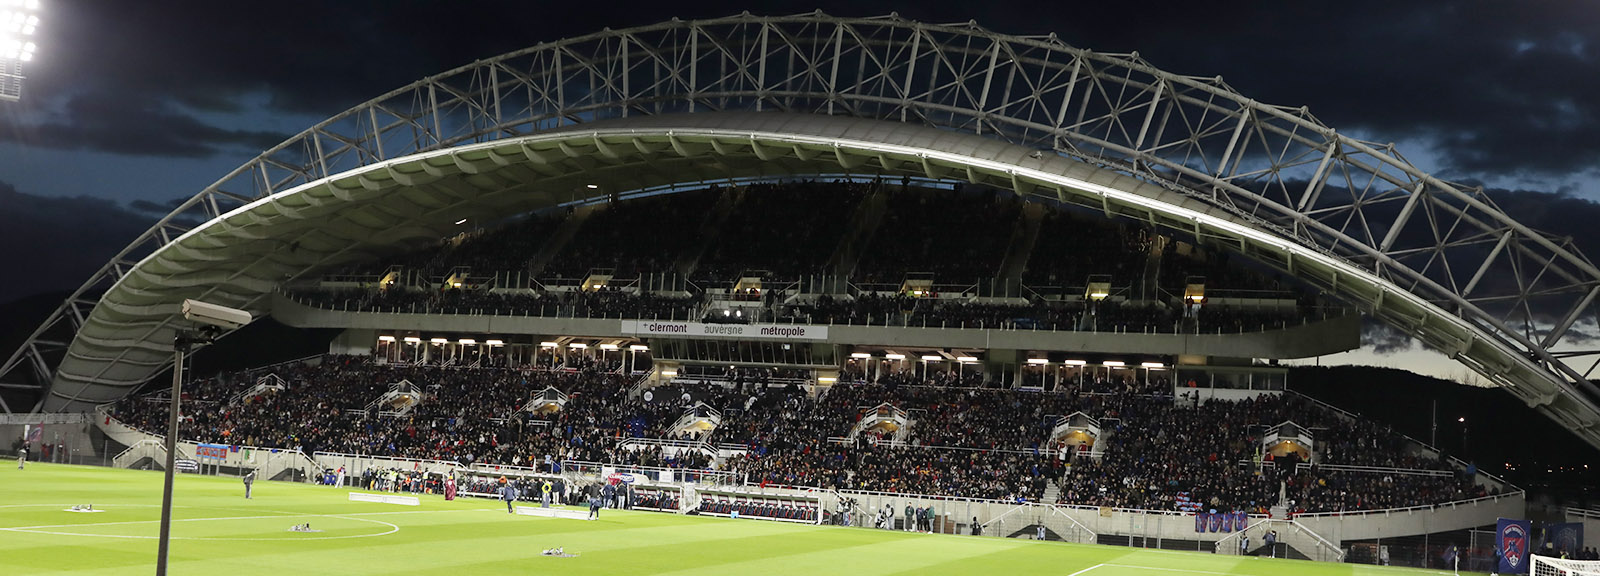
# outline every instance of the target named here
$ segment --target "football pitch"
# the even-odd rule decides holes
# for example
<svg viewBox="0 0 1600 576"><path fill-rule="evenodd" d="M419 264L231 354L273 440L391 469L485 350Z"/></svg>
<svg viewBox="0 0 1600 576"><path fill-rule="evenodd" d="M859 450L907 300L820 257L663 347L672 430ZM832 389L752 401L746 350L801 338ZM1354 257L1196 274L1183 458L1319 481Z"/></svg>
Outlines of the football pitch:
<svg viewBox="0 0 1600 576"><path fill-rule="evenodd" d="M360 574L458 576L473 574L603 574L766 575L803 574L1075 576L1364 575L1443 574L1439 571L1305 562L982 537L938 535L654 513L605 510L597 522L507 514L503 502L421 495L421 507L349 501L349 489L264 481L255 483L254 498L246 501L238 479L180 474L175 486L170 573L204 575ZM156 556L162 474L155 472L30 463L25 471L6 459L0 467L0 575L65 574L152 574ZM544 557L540 551L558 546L576 557ZM68 508L90 503L97 513L69 512ZM308 523L315 532L293 532L290 527Z"/></svg>

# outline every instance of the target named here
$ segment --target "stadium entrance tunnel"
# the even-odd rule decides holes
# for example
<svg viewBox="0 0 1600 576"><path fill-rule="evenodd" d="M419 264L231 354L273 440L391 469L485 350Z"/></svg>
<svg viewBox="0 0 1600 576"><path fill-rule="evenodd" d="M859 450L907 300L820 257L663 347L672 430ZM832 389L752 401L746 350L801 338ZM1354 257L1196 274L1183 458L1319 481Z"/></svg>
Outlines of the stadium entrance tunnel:
<svg viewBox="0 0 1600 576"><path fill-rule="evenodd" d="M1552 351L1600 294L1600 272L1573 248L1515 222L1473 193L1430 177L1380 148L1342 136L1302 111L1259 104L1212 80L1163 72L1138 59L1069 48L1053 38L1004 36L977 27L926 25L897 18L843 19L819 14L769 18L744 15L709 21L667 23L546 44L454 70L393 92L320 124L229 175L179 208L97 273L0 368L0 383L49 386L36 410L78 411L122 397L167 367L185 297L270 315L271 295L288 281L455 235L461 222L493 222L528 211L616 199L732 180L835 176L930 179L1005 188L1033 201L1072 204L1181 233L1292 275L1442 351L1599 447L1600 415L1593 384ZM1513 327L1489 307L1535 295L1575 295L1540 333ZM1469 283L1437 278L1428 263L1448 246L1493 246ZM1370 192L1401 209L1378 228L1350 228ZM1538 258L1544 267L1526 264L1527 286L1506 288L1491 263ZM1451 213L1462 225L1414 235L1414 214ZM1217 121L1175 120L1190 110L1204 111ZM683 67L669 75L643 73L650 67ZM728 48L760 43L760 54ZM1108 94L1134 94L1128 101L1107 102ZM397 115L401 101L421 111Z"/></svg>

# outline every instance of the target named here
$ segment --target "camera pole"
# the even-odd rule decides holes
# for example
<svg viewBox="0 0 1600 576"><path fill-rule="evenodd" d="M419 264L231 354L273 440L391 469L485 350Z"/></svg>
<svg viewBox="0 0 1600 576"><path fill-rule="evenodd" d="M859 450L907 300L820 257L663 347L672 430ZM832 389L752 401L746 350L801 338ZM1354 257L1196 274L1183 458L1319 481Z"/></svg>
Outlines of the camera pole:
<svg viewBox="0 0 1600 576"><path fill-rule="evenodd" d="M169 401L169 418L167 434L165 441L166 458L156 571L157 576L166 576L170 534L173 486L174 482L177 440L179 432L180 410L183 367L186 354L194 344L211 342L213 338L180 330L174 341L174 354L173 379ZM211 330L207 333L216 333Z"/></svg>

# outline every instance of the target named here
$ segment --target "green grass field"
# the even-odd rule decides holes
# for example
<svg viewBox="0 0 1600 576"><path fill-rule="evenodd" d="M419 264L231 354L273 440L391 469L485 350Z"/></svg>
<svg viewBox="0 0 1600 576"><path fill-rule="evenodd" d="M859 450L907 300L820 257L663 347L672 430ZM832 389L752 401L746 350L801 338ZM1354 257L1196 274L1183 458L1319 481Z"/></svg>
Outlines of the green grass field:
<svg viewBox="0 0 1600 576"><path fill-rule="evenodd" d="M289 483L257 482L254 499L246 500L237 479L181 475L176 483L171 570L173 574L213 575L358 574L461 576L472 574L671 574L714 575L845 574L1118 576L1153 574L1172 576L1256 575L1435 574L1439 572L977 537L940 535L608 510L595 522L508 515L501 502L473 499L446 502L438 496L423 496L421 507L348 501L348 490ZM156 556L161 484L161 473L32 463L22 472L9 463L0 467L0 575L63 574L151 574ZM563 545L575 558L540 557L541 549ZM100 513L65 512L74 504L92 504ZM290 526L308 522L321 533L289 532Z"/></svg>

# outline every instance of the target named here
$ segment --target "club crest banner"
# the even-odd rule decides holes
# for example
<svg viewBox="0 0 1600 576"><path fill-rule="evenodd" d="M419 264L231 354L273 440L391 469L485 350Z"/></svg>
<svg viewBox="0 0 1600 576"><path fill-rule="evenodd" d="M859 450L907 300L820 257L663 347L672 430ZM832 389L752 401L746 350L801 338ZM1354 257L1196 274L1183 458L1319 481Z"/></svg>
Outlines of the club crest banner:
<svg viewBox="0 0 1600 576"><path fill-rule="evenodd" d="M1496 539L1497 546L1500 551L1498 573L1505 574L1526 574L1529 570L1530 522L1526 520L1511 520L1502 518L1497 521Z"/></svg>

